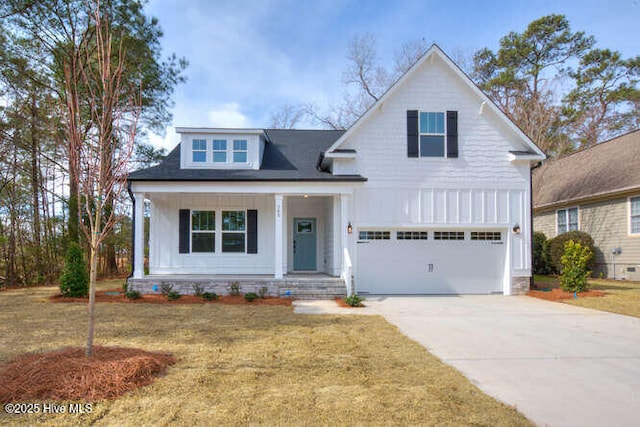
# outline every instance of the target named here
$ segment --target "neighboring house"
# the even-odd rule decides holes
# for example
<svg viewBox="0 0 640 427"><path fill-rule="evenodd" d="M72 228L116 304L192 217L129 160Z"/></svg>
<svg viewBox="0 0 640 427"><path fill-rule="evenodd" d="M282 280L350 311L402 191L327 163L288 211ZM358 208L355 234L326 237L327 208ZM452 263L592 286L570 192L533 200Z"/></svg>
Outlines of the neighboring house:
<svg viewBox="0 0 640 427"><path fill-rule="evenodd" d="M542 232L550 239L566 231L577 230L589 233L594 240L596 254L594 276L603 275L610 278L625 278L640 281L640 130L610 140L557 159L548 161L533 171L534 231Z"/></svg>
<svg viewBox="0 0 640 427"><path fill-rule="evenodd" d="M160 283L176 283L188 290L185 283L202 283L205 287L236 280L268 286L271 293L302 295L324 276L339 282L342 290L353 285L358 293L409 294L521 293L528 289L531 273L530 165L546 158L542 153L435 44L348 131L176 128L182 140L161 165L132 173L129 178L134 203L134 267L130 285L143 291L157 290ZM151 202L149 276L143 274L143 199Z"/></svg>

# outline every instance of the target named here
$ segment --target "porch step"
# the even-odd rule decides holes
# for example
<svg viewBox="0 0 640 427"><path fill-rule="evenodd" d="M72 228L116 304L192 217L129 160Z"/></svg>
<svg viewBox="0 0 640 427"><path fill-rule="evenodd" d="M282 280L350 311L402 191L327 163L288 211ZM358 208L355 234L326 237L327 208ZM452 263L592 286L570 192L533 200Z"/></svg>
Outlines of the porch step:
<svg viewBox="0 0 640 427"><path fill-rule="evenodd" d="M171 286L171 290L176 291L183 295L194 295L197 286L204 292L214 292L220 295L228 295L231 289L231 285L237 283L241 294L251 292L260 293L262 289L266 287L268 296L289 297L297 299L330 299L346 296L346 287L343 280L337 277L300 276L277 279L272 277L240 278L221 278L201 276L194 277L184 276L155 276L138 279L129 278L129 289L138 291L144 294L156 294L161 292L163 286Z"/></svg>

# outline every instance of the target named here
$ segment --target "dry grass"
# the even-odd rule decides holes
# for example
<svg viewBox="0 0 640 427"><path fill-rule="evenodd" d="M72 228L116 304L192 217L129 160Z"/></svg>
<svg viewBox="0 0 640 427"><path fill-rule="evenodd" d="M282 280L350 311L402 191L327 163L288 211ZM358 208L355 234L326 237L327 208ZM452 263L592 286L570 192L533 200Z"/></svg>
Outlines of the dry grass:
<svg viewBox="0 0 640 427"><path fill-rule="evenodd" d="M96 424L101 425L195 425L242 424L349 425L353 424L400 425L531 425L518 411L488 397L452 368L445 365L378 316L295 315L290 307L261 306L122 304L111 303L97 305L97 344L171 352L179 361L165 375L152 384L112 401L100 401L93 405L93 413L80 415L60 414L9 416L0 412L0 424L26 424L41 423L52 425ZM47 301L54 287L0 292L0 364L26 352L39 352L84 344L87 307L82 303L54 304Z"/></svg>
<svg viewBox="0 0 640 427"><path fill-rule="evenodd" d="M589 298L566 301L571 304L630 316L640 317L640 282L634 282L593 279L589 281L590 289L604 291L606 296L599 298Z"/></svg>

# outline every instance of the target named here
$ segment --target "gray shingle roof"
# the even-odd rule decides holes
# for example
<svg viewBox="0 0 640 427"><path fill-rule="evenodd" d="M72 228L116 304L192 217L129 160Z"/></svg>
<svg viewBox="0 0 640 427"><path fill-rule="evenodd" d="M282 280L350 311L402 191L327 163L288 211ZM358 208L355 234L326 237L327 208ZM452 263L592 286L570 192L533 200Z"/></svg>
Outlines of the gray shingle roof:
<svg viewBox="0 0 640 427"><path fill-rule="evenodd" d="M180 145L173 149L161 164L153 167L132 172L129 176L129 181L331 181L335 182L346 181L363 181L367 179L359 175L343 175L337 176L317 169L318 160L321 153L328 149L345 131L321 130L264 130L269 140L266 144L261 168L257 170L180 169Z"/></svg>
<svg viewBox="0 0 640 427"><path fill-rule="evenodd" d="M538 209L575 201L623 193L629 191L640 190L640 130L638 130L557 159L548 161L533 171L533 207Z"/></svg>

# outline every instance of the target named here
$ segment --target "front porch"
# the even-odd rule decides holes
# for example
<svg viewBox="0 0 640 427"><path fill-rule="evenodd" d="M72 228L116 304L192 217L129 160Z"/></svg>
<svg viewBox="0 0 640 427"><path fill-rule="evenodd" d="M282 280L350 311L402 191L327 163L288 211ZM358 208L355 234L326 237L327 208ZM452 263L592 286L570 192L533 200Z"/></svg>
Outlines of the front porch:
<svg viewBox="0 0 640 427"><path fill-rule="evenodd" d="M129 278L129 289L138 291L144 294L161 293L162 285L170 285L174 291L178 292L182 295L194 295L198 286L202 292L214 292L219 295L228 295L233 284L238 284L240 294L251 292L259 294L262 288L266 288L266 295L276 297L289 297L299 299L327 299L346 296L345 281L341 278L318 273L320 274L290 274L277 279L270 275L148 275L142 278Z"/></svg>
<svg viewBox="0 0 640 427"><path fill-rule="evenodd" d="M166 283L182 294L193 294L198 286L205 291L228 295L232 283L239 283L242 293L253 292L266 288L268 295L301 298L329 298L349 294L351 287L351 267L348 251L349 210L351 191L350 187L306 184L303 192L297 183L281 193L274 193L257 185L251 186L251 192L242 192L245 188L225 186L208 189L185 184L179 188L163 187L144 188L145 184L139 184L145 191L133 191L134 205L134 265L132 276L129 280L130 289L146 293L160 292L161 285ZM145 208L148 216L148 245L144 239ZM148 274L144 272L143 254L148 251Z"/></svg>

